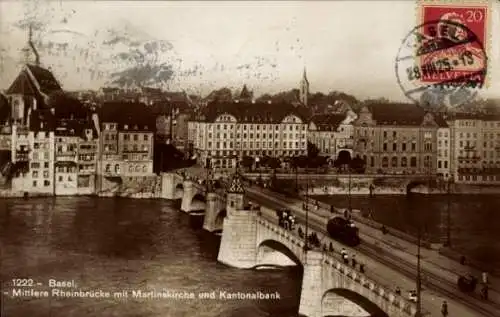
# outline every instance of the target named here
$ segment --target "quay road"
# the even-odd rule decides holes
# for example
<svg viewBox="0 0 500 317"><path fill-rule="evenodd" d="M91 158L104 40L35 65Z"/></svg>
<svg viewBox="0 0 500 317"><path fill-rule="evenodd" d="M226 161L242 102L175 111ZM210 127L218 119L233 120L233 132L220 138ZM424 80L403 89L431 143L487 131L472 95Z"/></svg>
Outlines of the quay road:
<svg viewBox="0 0 500 317"><path fill-rule="evenodd" d="M500 316L500 307L498 300L498 293L496 289L490 291L490 300L486 302L479 299L478 295L465 294L459 291L456 284L458 275L452 271L448 271L432 265L426 258L426 254L422 252L421 268L423 289L422 294L422 305L425 310L430 312L432 316L440 316L440 309L442 301L447 299L449 308L450 316ZM387 243L371 231L377 230L357 223L360 230L360 235L362 239L362 244L354 249L343 246L350 254L355 254L359 260L360 254L367 255L365 269L368 273L373 270L379 275L379 279L386 280L395 287L399 286L402 291L402 295L407 296L407 292L416 288L416 256L400 250L392 243ZM302 201L286 197L255 187L246 187L246 195L250 201L254 201L263 206L277 209L286 207L294 212L300 222L305 222L305 212L302 208ZM309 227L327 239L326 224L331 214L323 210L311 210L309 214ZM340 248L336 246L335 251Z"/></svg>

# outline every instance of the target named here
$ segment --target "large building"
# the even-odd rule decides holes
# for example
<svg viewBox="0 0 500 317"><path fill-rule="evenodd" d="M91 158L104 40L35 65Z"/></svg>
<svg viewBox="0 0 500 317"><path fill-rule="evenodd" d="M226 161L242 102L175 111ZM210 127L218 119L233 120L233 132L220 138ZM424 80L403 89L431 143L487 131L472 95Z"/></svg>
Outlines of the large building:
<svg viewBox="0 0 500 317"><path fill-rule="evenodd" d="M329 156L332 162L339 157L340 152L345 151L352 157L354 145L354 129L352 122L356 120L357 116L352 110L348 110L340 113L322 114L318 114L311 117L308 129L308 141L317 146L320 152L320 155Z"/></svg>
<svg viewBox="0 0 500 317"><path fill-rule="evenodd" d="M255 158L265 156L281 158L303 155L307 155L307 123L303 108L284 103L276 104L269 102L252 102L236 100L232 102L212 102L189 123L189 137L193 145L194 151L200 163L205 166L208 158L214 168L234 168L239 160L246 156Z"/></svg>
<svg viewBox="0 0 500 317"><path fill-rule="evenodd" d="M441 119L434 116L415 105L407 104L375 103L363 107L359 113L359 117L354 123L355 153L365 160L367 173L406 174L424 174L435 175L437 170L437 132L440 127L445 127L446 123Z"/></svg>
<svg viewBox="0 0 500 317"><path fill-rule="evenodd" d="M492 115L455 114L453 117L449 118L450 131L452 148L451 156L452 166L452 173L454 177L454 181L458 183L472 183L495 184L500 183L500 117Z"/></svg>
<svg viewBox="0 0 500 317"><path fill-rule="evenodd" d="M100 154L97 171L100 177L102 188L102 177L113 178L151 176L153 173L153 148L154 142L155 120L149 108L145 105L141 103L127 102L114 102L112 103L105 103L102 107L100 113Z"/></svg>

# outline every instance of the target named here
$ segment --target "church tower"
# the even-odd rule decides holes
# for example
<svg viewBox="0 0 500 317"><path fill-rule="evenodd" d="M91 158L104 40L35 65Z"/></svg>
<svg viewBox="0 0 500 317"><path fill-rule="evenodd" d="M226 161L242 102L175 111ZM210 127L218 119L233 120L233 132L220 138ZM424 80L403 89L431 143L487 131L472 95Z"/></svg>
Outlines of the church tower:
<svg viewBox="0 0 500 317"><path fill-rule="evenodd" d="M30 24L28 31L28 41L26 45L22 50L23 57L22 58L22 63L26 65L26 64L37 65L35 66L40 66L40 57L38 52L33 42L33 29L31 25Z"/></svg>
<svg viewBox="0 0 500 317"><path fill-rule="evenodd" d="M309 84L306 73L306 69L304 66L303 76L300 82L300 94L299 96L300 102L307 106L308 105L309 85Z"/></svg>

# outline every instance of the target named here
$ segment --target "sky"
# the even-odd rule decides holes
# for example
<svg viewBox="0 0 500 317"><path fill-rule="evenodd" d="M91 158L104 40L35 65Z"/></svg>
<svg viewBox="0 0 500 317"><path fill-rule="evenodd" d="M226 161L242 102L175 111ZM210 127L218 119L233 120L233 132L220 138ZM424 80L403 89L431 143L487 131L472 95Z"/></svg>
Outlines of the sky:
<svg viewBox="0 0 500 317"><path fill-rule="evenodd" d="M59 48L49 51L40 50L42 65L52 70L66 90L95 89L107 84L111 72L127 67L131 64L117 63L113 56L130 49L122 44L111 46L101 44L115 34L123 34L130 39L142 41L164 41L170 43L172 48L162 53L156 63L167 62L173 66L174 77L169 83L168 89L205 94L214 89L225 87L238 88L245 84L258 95L264 93L273 93L298 87L305 66L312 92L343 91L362 99L383 97L400 101L407 100L397 82L395 71L395 59L405 37L418 23L416 2L411 0L375 1L270 1L246 2L242 1L200 2L176 1L88 1L0 0L0 89L6 89L22 67L21 49L26 45L27 32L15 26L20 21L28 19L39 22L44 27L33 35L42 42L69 43L66 49ZM485 90L483 96L500 98L500 47L491 43L500 43L500 3L496 1L491 4L489 65L490 88Z"/></svg>

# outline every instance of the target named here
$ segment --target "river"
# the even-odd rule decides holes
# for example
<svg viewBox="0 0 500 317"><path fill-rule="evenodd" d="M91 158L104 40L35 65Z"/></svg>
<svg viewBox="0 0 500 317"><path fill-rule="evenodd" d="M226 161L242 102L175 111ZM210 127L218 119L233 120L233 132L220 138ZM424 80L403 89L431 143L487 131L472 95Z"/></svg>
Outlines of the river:
<svg viewBox="0 0 500 317"><path fill-rule="evenodd" d="M396 229L416 235L419 220L424 232L433 241L439 241L446 236L448 220L447 212L449 205L450 219L450 232L452 247L469 258L489 269L497 271L500 266L500 195L418 195L410 200L404 196L396 195L376 195L372 198L356 195L351 195L352 208L364 210L371 208L374 220ZM341 195L336 196L317 196L316 199L341 207L348 207L348 197Z"/></svg>
<svg viewBox="0 0 500 317"><path fill-rule="evenodd" d="M257 271L232 269L216 262L220 238L199 229L199 222L187 215L174 209L172 204L166 201L79 197L57 198L23 199L4 199L0 201L0 279L2 283L2 305L0 316L61 317L115 316L126 317L177 317L258 316L281 317L296 316L299 303L302 273L300 269ZM217 299L165 299L109 298L104 299L86 298L58 298L28 299L12 298L11 280L15 278L29 278L44 285L35 287L39 290L48 289L48 279L73 280L81 290L96 290L129 293L134 290L167 290L194 293L217 291ZM241 300L221 299L219 291L278 293L281 299L265 300Z"/></svg>

